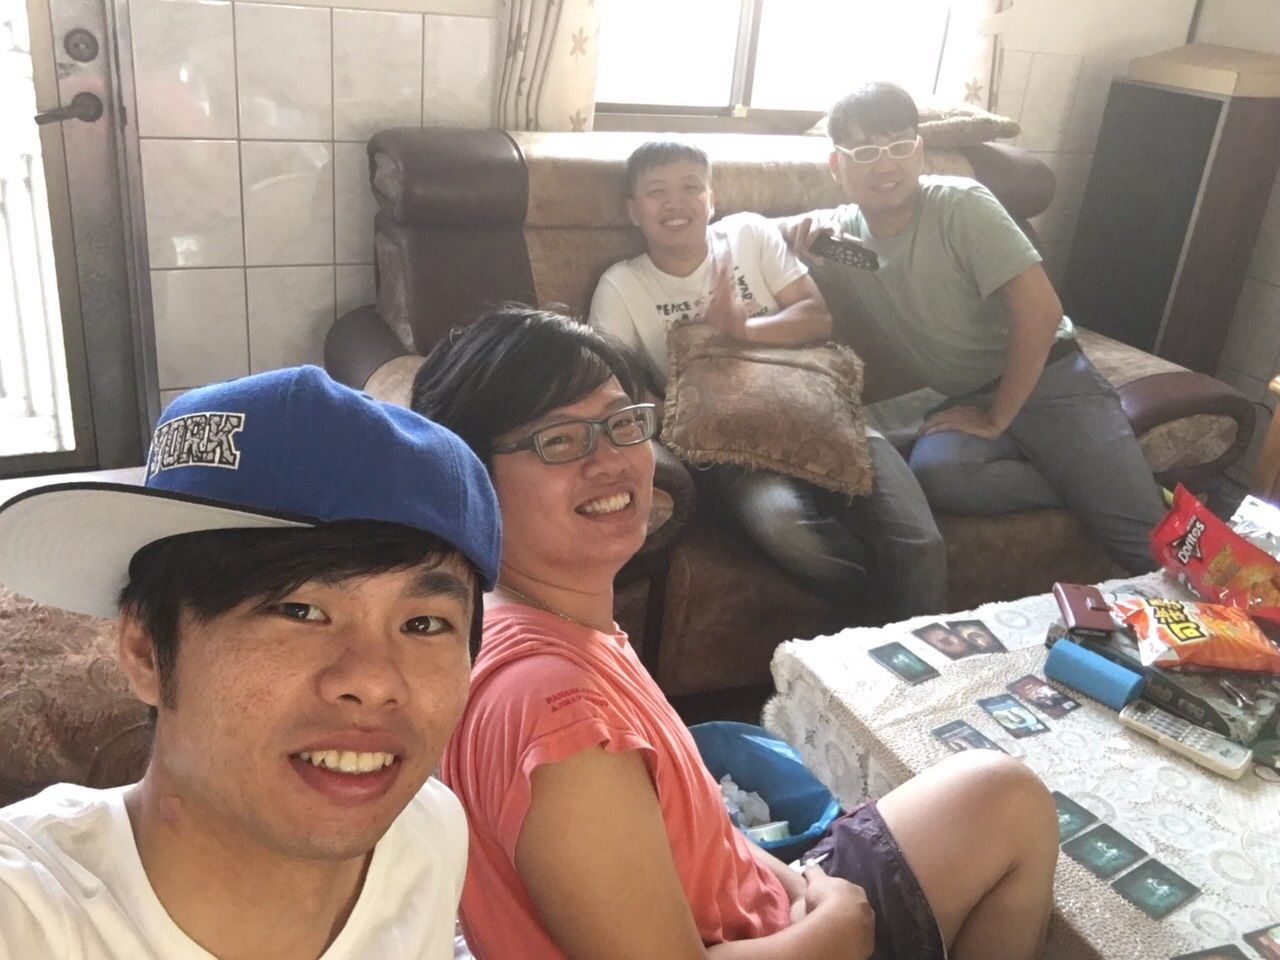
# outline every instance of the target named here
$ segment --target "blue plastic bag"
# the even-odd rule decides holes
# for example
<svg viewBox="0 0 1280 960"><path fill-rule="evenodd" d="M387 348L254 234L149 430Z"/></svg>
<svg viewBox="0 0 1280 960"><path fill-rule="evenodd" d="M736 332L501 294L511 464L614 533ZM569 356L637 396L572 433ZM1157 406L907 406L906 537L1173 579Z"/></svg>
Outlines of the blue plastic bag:
<svg viewBox="0 0 1280 960"><path fill-rule="evenodd" d="M785 862L796 859L813 846L840 812L838 803L828 789L805 767L796 751L789 745L759 726L726 721L699 724L689 728L704 763L716 781L727 773L742 790L757 792L769 805L773 819L790 821L792 835L783 839L755 842Z"/></svg>

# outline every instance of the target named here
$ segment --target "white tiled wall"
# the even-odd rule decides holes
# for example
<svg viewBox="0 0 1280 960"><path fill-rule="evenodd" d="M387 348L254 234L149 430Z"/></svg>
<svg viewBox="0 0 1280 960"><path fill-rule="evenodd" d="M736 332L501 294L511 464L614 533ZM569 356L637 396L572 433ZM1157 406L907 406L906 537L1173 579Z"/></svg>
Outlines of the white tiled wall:
<svg viewBox="0 0 1280 960"><path fill-rule="evenodd" d="M1230 472L1239 482L1248 483L1278 398L1267 389L1268 382L1280 372L1280 178L1271 191L1265 216L1216 375L1239 389L1258 405L1259 421L1250 450ZM1280 13L1275 0L1205 0L1196 34L1197 40L1280 55Z"/></svg>
<svg viewBox="0 0 1280 960"><path fill-rule="evenodd" d="M365 141L378 130L397 125L486 127L491 123L499 7L491 0L365 0L371 9L350 8L309 0L300 5L229 0L129 0L159 374L162 404L194 386L255 371L322 359L323 337L337 314L373 300L372 221L375 208L369 186Z"/></svg>
<svg viewBox="0 0 1280 960"><path fill-rule="evenodd" d="M1066 264L1111 79L1126 75L1129 59L1180 45L1190 24L1191 5L1181 0L1128 0L1123 8L1104 3L1067 4L1051 0L1021 0L1010 9L1021 19L1009 24L997 90L996 111L1019 120L1024 130L1015 143L1035 153L1053 169L1059 181L1052 206L1032 221L1043 241L1048 271L1058 281ZM1230 471L1237 480L1247 483L1277 400L1266 386L1280 371L1280 181L1272 191L1260 238L1255 248L1244 289L1231 326L1217 375L1258 404L1259 421L1250 450ZM1204 0L1194 39L1280 54L1280 7L1275 0Z"/></svg>
<svg viewBox="0 0 1280 960"><path fill-rule="evenodd" d="M996 111L1019 121L1023 133L1013 142L1036 155L1053 169L1059 181L1051 207L1031 222L1041 238L1047 271L1059 282L1065 267L1111 81L1126 74L1130 59L1181 45L1190 22L1195 0L1074 0L1016 0L998 17L1002 48L1000 71L996 86Z"/></svg>

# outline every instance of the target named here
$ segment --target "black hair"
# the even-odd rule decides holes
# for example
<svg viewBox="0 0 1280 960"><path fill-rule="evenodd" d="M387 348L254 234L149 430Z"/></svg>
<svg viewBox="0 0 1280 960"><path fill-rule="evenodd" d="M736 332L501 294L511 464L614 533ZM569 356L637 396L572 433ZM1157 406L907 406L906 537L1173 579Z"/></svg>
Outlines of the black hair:
<svg viewBox="0 0 1280 960"><path fill-rule="evenodd" d="M710 177L711 163L705 151L687 142L676 140L651 140L642 144L633 151L625 162L624 171L625 197L630 198L634 196L636 184L641 174L656 167L682 160L690 161L701 165Z"/></svg>
<svg viewBox="0 0 1280 960"><path fill-rule="evenodd" d="M128 581L119 598L121 611L136 618L152 642L163 704L171 709L176 701L175 669L182 613L186 612L205 623L252 599L270 604L308 581L334 583L350 578L412 568L421 565L434 567L459 551L438 536L394 523L351 520L310 527L211 530L172 536L148 544L134 554L129 564ZM482 609L479 574L468 561L472 576L474 611L469 633L473 656L480 640Z"/></svg>
<svg viewBox="0 0 1280 960"><path fill-rule="evenodd" d="M493 444L499 437L556 409L582 399L614 376L626 394L638 403L643 398L643 383L633 354L618 341L566 316L518 304L505 304L484 314L475 324L457 329L434 347L414 378L411 409L457 433L486 465L490 467Z"/></svg>
<svg viewBox="0 0 1280 960"><path fill-rule="evenodd" d="M828 121L828 132L833 142L842 146L849 146L855 126L867 137L883 136L908 129L916 132L919 122L918 109L910 94L900 86L889 82L881 81L865 84L841 99L831 110Z"/></svg>

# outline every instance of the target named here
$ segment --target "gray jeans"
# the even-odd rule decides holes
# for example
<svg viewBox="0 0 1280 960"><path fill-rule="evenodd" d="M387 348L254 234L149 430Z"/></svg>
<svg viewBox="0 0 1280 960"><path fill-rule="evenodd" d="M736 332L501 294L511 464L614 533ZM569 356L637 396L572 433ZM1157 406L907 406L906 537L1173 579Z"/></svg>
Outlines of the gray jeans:
<svg viewBox="0 0 1280 960"><path fill-rule="evenodd" d="M867 438L875 475L873 491L869 496L849 498L770 471L718 465L705 471L704 479L714 488L721 503L739 520L752 540L781 567L803 581L813 591L835 603L849 605L866 599L875 607L877 615L888 621L947 611L945 547L921 487L900 454L882 437Z"/></svg>
<svg viewBox="0 0 1280 960"><path fill-rule="evenodd" d="M1162 497L1114 390L1080 351L1047 365L1033 392L1006 432L992 441L953 430L921 437L911 450L910 465L934 510L944 513L994 514L1034 508L1065 506L1102 542L1114 560L1132 574L1156 569L1148 542L1149 532L1164 513ZM950 399L938 409L958 405L989 406L992 390Z"/></svg>

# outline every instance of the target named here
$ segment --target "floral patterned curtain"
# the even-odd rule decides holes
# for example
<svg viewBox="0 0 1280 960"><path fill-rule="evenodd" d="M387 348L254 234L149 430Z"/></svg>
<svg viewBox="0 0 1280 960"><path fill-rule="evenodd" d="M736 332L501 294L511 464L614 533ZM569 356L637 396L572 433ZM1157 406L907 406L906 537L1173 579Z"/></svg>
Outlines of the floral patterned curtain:
<svg viewBox="0 0 1280 960"><path fill-rule="evenodd" d="M1001 50L1000 38L991 28L988 22L991 17L1011 7L1015 0L951 0L948 25L936 90L936 98L943 103L967 102L983 109L993 109L996 102L996 89L999 79Z"/></svg>
<svg viewBox="0 0 1280 960"><path fill-rule="evenodd" d="M598 57L599 14L594 0L506 0L505 58L498 94L498 123L503 130L584 131L592 129Z"/></svg>

